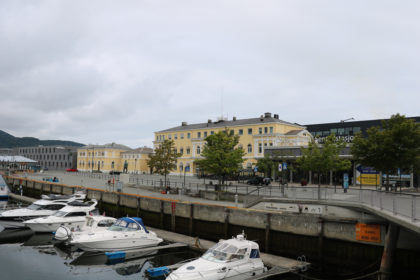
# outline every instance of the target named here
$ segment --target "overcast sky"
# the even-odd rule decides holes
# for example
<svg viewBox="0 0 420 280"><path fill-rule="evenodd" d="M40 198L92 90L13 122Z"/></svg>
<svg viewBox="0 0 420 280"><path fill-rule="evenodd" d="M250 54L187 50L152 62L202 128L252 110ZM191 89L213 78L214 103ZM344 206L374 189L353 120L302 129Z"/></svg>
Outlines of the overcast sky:
<svg viewBox="0 0 420 280"><path fill-rule="evenodd" d="M3 0L0 4L0 129L18 137L31 136L43 139L58 139L97 144L115 142L133 147L152 146L153 132L180 125L182 121L199 123L220 117L254 118L266 112L277 113L282 120L304 124L334 122L353 117L357 120L387 118L398 112L407 116L420 116L420 1L319 1L309 0L201 1L197 0L75 1L31 1Z"/></svg>

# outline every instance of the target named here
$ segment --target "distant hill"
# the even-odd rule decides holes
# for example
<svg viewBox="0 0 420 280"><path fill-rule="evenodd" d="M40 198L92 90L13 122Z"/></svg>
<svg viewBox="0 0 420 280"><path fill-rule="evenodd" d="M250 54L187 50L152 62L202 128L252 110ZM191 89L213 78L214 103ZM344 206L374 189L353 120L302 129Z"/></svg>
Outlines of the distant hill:
<svg viewBox="0 0 420 280"><path fill-rule="evenodd" d="M0 131L0 148L6 148L23 147L43 145L44 146L54 146L58 145L63 146L75 146L77 147L84 146L84 144L79 143L71 141L53 140L40 140L36 138L32 137L15 137L1 130Z"/></svg>

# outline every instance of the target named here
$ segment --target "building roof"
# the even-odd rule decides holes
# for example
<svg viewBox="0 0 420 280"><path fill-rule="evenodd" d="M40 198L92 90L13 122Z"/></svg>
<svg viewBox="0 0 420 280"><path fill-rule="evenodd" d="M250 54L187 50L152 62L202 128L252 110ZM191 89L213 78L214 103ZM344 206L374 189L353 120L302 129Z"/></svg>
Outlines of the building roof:
<svg viewBox="0 0 420 280"><path fill-rule="evenodd" d="M37 161L21 156L0 156L0 162L10 162L27 163L33 163L37 162Z"/></svg>
<svg viewBox="0 0 420 280"><path fill-rule="evenodd" d="M266 113L258 118L238 119L234 118L233 120L220 120L213 123L210 119L207 123L203 123L193 124L189 125L183 122L183 125L163 130L157 132L159 133L177 131L193 130L198 129L204 129L219 128L237 126L251 125L258 124L275 123L291 125L301 129L305 129L305 127L298 124L294 123L287 122L279 119L277 114L273 116L275 117L271 117L271 113Z"/></svg>
<svg viewBox="0 0 420 280"><path fill-rule="evenodd" d="M110 143L102 145L96 145L90 144L79 148L82 149L96 149L94 148L101 149L111 148L114 149L129 150L133 150L129 147L121 144L113 143L115 142L111 143Z"/></svg>
<svg viewBox="0 0 420 280"><path fill-rule="evenodd" d="M284 135L297 135L304 130L292 130L288 132Z"/></svg>
<svg viewBox="0 0 420 280"><path fill-rule="evenodd" d="M139 148L134 149L124 152L122 153L124 154L148 154L153 153L153 149L148 147L141 147Z"/></svg>

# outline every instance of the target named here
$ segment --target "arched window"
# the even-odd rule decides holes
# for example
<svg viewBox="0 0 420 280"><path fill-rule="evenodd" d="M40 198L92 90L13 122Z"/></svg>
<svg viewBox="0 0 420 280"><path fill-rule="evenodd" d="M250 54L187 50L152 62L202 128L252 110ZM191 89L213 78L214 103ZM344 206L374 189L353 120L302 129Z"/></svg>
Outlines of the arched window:
<svg viewBox="0 0 420 280"><path fill-rule="evenodd" d="M250 144L248 144L247 148L248 146L248 153L252 153L252 145Z"/></svg>
<svg viewBox="0 0 420 280"><path fill-rule="evenodd" d="M197 146L196 153L199 154L201 153L201 147L199 146Z"/></svg>

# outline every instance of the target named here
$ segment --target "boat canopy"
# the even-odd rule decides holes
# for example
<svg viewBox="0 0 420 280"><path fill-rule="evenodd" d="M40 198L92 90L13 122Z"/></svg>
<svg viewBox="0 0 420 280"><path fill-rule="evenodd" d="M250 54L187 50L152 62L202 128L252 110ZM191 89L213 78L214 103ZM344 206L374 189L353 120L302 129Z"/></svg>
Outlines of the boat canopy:
<svg viewBox="0 0 420 280"><path fill-rule="evenodd" d="M149 233L144 224L141 218L137 217L122 217L117 220L114 225L117 225L121 227L132 228L132 224L136 224L142 227L146 233Z"/></svg>

